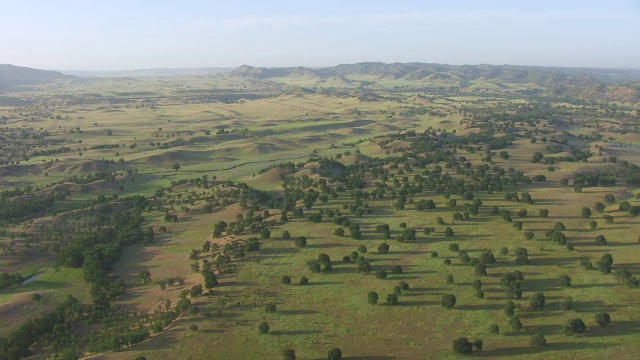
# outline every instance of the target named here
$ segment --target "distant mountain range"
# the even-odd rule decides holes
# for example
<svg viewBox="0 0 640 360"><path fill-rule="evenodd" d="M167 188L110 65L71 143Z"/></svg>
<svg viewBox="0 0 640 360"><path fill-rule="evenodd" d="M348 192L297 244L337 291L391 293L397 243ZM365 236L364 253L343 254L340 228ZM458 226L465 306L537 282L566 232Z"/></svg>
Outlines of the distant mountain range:
<svg viewBox="0 0 640 360"><path fill-rule="evenodd" d="M529 83L544 86L553 86L559 84L569 84L573 85L603 83L619 84L629 82L640 81L640 70L632 69L563 68L553 67L502 65L454 65L419 63L396 63L364 62L353 64L345 64L324 68L291 67L283 68L268 68L243 65L231 71L226 75L258 79L264 79L291 76L311 76L322 78L357 76L370 76L380 78L387 78L413 80L426 80L434 77L454 79L465 82L482 78L489 80L497 80L514 83Z"/></svg>
<svg viewBox="0 0 640 360"><path fill-rule="evenodd" d="M0 90L6 90L27 85L35 85L49 83L57 80L66 79L73 79L76 77L67 75L54 71L36 69L5 64L0 64Z"/></svg>
<svg viewBox="0 0 640 360"><path fill-rule="evenodd" d="M292 80L312 85L331 85L338 86L356 82L362 84L380 79L399 80L406 81L417 87L444 87L462 92L490 91L491 87L508 90L512 88L509 84L520 84L535 85L543 89L545 95L562 96L593 101L619 101L627 103L640 103L640 69L563 68L551 67L503 65L455 65L420 63L396 63L364 62L353 64L345 64L323 68L294 67L270 68L243 65L237 68L189 68L167 69L144 69L124 71L70 71L60 72L34 69L10 65L0 65L0 91L26 85L36 85L63 79L77 79L77 77L162 77L185 76L220 76L237 77L255 80L266 80L288 82Z"/></svg>

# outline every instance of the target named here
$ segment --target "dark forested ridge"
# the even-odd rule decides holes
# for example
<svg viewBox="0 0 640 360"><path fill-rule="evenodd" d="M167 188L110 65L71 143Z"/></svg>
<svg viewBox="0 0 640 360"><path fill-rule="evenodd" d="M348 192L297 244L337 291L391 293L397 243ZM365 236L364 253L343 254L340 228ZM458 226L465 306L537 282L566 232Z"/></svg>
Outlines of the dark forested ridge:
<svg viewBox="0 0 640 360"><path fill-rule="evenodd" d="M0 90L13 88L18 86L29 85L34 85L48 83L58 80L65 79L73 79L73 76L65 75L59 72L46 70L35 69L26 67L16 66L8 64L0 64Z"/></svg>

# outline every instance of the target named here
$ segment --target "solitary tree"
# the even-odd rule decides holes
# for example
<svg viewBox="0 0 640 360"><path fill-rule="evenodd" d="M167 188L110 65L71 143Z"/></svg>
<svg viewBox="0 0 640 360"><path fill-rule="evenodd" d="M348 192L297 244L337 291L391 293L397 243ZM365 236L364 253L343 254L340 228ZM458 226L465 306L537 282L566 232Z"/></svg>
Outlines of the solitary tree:
<svg viewBox="0 0 640 360"><path fill-rule="evenodd" d="M388 305L397 305L398 303L398 298L396 294L395 293L391 293L390 295L389 293L386 299Z"/></svg>
<svg viewBox="0 0 640 360"><path fill-rule="evenodd" d="M285 349L283 352L283 360L296 360L296 355L294 349Z"/></svg>
<svg viewBox="0 0 640 360"><path fill-rule="evenodd" d="M537 331L531 336L530 341L530 346L534 348L545 348L547 345L546 339L541 331Z"/></svg>
<svg viewBox="0 0 640 360"><path fill-rule="evenodd" d="M538 309L542 309L544 308L545 300L544 294L541 292L536 292L529 300L531 307Z"/></svg>
<svg viewBox="0 0 640 360"><path fill-rule="evenodd" d="M602 235L598 235L597 237L596 235L595 243L602 246L607 245L607 241L605 237Z"/></svg>
<svg viewBox="0 0 640 360"><path fill-rule="evenodd" d="M597 324L601 327L605 327L606 325L610 323L611 319L610 315L606 312L600 312L595 315L595 320Z"/></svg>
<svg viewBox="0 0 640 360"><path fill-rule="evenodd" d="M459 338L454 340L452 345L452 349L457 353L464 354L469 354L472 352L473 348L473 344L465 337L461 337Z"/></svg>
<svg viewBox="0 0 640 360"><path fill-rule="evenodd" d="M567 335L577 334L581 334L585 332L586 330L586 326L583 321L579 318L573 318L575 319L568 320L566 324L565 324L563 328L563 332Z"/></svg>
<svg viewBox="0 0 640 360"><path fill-rule="evenodd" d="M483 348L483 341L480 339L478 339L473 342L473 347L477 350L482 350Z"/></svg>
<svg viewBox="0 0 640 360"><path fill-rule="evenodd" d="M260 334L267 334L269 331L269 324L266 322L261 322L258 326L259 335Z"/></svg>
<svg viewBox="0 0 640 360"><path fill-rule="evenodd" d="M146 284L150 282L151 282L151 275L149 271L147 270L138 273L138 277L142 282Z"/></svg>
<svg viewBox="0 0 640 360"><path fill-rule="evenodd" d="M510 318L509 322L512 329L512 330L517 331L518 331L523 328L521 327L523 326L519 318L520 317L514 316Z"/></svg>
<svg viewBox="0 0 640 360"><path fill-rule="evenodd" d="M598 267L600 271L604 274L607 274L611 272L611 267L613 263L613 259L610 253L605 253L601 258L599 262L598 263Z"/></svg>
<svg viewBox="0 0 640 360"><path fill-rule="evenodd" d="M334 348L328 352L328 360L341 360L342 358L342 351L338 348Z"/></svg>
<svg viewBox="0 0 640 360"><path fill-rule="evenodd" d="M441 305L446 308L449 309L454 307L457 301L455 295L451 294L444 294L441 300Z"/></svg>
<svg viewBox="0 0 640 360"><path fill-rule="evenodd" d="M571 285L571 280L569 276L567 275L560 275L559 278L559 285L562 287L570 287Z"/></svg>
<svg viewBox="0 0 640 360"><path fill-rule="evenodd" d="M374 291L369 291L368 294L368 303L373 305L377 304L379 299L379 295Z"/></svg>
<svg viewBox="0 0 640 360"><path fill-rule="evenodd" d="M508 300L505 305L504 312L506 316L510 317L514 316L515 308L516 308L514 303L512 302L514 301Z"/></svg>
<svg viewBox="0 0 640 360"><path fill-rule="evenodd" d="M574 307L573 297L569 296L564 298L560 305L563 310L572 310Z"/></svg>
<svg viewBox="0 0 640 360"><path fill-rule="evenodd" d="M388 253L389 249L389 245L387 243L383 243L378 246L378 250L379 252L384 254Z"/></svg>

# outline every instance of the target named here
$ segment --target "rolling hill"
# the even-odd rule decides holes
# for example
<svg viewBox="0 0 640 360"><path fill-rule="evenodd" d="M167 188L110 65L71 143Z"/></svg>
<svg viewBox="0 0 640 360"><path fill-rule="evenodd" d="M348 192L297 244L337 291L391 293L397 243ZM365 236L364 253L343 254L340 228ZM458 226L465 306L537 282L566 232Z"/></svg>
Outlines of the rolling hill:
<svg viewBox="0 0 640 360"><path fill-rule="evenodd" d="M25 67L16 66L8 64L0 64L0 91L27 85L35 85L49 83L57 80L66 79L74 79L74 76L65 75L59 72L53 71L36 69Z"/></svg>

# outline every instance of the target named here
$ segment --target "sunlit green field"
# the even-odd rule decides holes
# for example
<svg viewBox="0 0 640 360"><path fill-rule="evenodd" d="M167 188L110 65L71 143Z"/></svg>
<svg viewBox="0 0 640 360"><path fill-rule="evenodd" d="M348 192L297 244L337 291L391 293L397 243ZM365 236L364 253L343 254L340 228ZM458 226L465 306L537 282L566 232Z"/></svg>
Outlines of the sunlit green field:
<svg viewBox="0 0 640 360"><path fill-rule="evenodd" d="M412 196L413 202L431 198L438 208L419 212L412 203L398 211L391 196L367 200L373 212L358 217L343 208L355 201L348 191L325 203L318 203L305 213L337 209L362 227L363 240L333 234L338 225L326 216L319 224L298 218L271 228L271 238L261 240L261 250L234 261L236 272L220 275L212 297L201 296L191 301L200 308L198 314L184 314L162 332L143 343L115 353L91 355L95 359L129 359L139 356L155 359L279 359L283 349L294 348L299 359L323 359L331 348L339 347L348 359L443 359L460 357L451 351L451 340L461 336L484 341L484 350L472 353L478 357L518 359L592 359L608 357L631 360L640 348L640 313L637 309L638 290L619 284L613 276L580 267L580 260L587 257L595 264L605 252L614 257L614 268L622 266L638 276L640 249L637 231L640 221L612 204L589 220L580 216L581 209L602 201L607 193L638 206L637 189L620 183L610 187L589 187L579 193L559 182L576 172L603 168L602 156L596 154L586 162L562 162L551 172L547 165L530 163L532 154L548 145L518 138L505 149L512 156L507 160L494 156L494 163L506 169L512 167L530 176L544 174L547 182L510 187L506 190L531 193L534 204L504 200L504 192L474 193L483 203L479 214L464 220L452 220L455 212L443 195L428 191ZM245 183L274 197L282 196L282 176L318 178L308 167L290 173L260 172L268 166L285 162L304 163L311 157L341 158L344 164L391 156L377 144L387 134L435 129L467 135L477 130L466 128L464 110L521 104L522 100L474 95L417 97L420 91L395 92L399 87L416 85L407 80L360 78L345 86L335 79L322 85L309 78L281 79L277 85L214 77L160 79L100 79L42 88L14 96L45 99L26 109L0 108L0 114L15 116L6 127L41 129L56 141L46 148L71 147L69 152L39 156L1 167L0 187L4 190L30 185L37 188L54 183L68 187L70 196L55 205L60 215L8 226L0 241L12 242L11 234L29 233L44 221L81 221L80 209L99 196L151 196L180 180L208 176L222 182ZM175 303L182 291L202 282L202 275L191 271L189 253L209 240L223 245L235 237L212 238L213 225L220 220L231 222L247 211L235 203L206 213L203 200L188 204L189 212L173 204L168 211L179 216L179 222L165 223L163 210L145 214L147 226L168 228L150 245L130 245L112 271L127 281L127 293L114 305L128 310L152 313L168 299ZM51 309L70 294L89 304L91 298L81 270L57 266L54 254L40 255L32 248L17 254L0 253L0 266L27 276L42 269L42 275L31 283L0 289L0 335L5 336L32 315ZM524 328L514 332L503 309L507 299L499 277L516 269L524 274L522 299L513 299ZM487 267L488 275L479 277L448 248L454 242L473 259L486 250L495 253L498 262ZM117 173L116 183L63 184L68 177L89 175L102 171ZM370 274L357 273L356 264L341 261L363 244L374 271ZM563 222L574 251L546 240L544 233L558 222ZM246 92L248 98L229 103L204 101L197 97L213 91ZM619 152L619 158L637 163L640 149L599 141L610 153ZM561 330L567 319L582 317L589 330L582 336L565 336ZM313 274L305 263L323 253L331 256L333 271ZM589 136L594 130L582 125L543 125L557 137L565 131ZM529 347L530 332L541 329L550 345L545 351ZM522 231L488 211L493 206L509 210L514 220L523 222ZM380 99L373 101L362 98L357 81L371 81ZM387 306L385 299L402 280L411 287L401 292L398 306ZM172 195L215 192L186 184L172 187ZM416 241L397 242L402 223L418 232ZM540 290L548 300L542 310L529 307L529 297ZM308 245L302 249L280 235L285 231L308 238ZM602 310L611 314L612 322L607 328L598 328L593 316ZM527 247L530 265L516 265L513 250ZM484 150L475 153L459 150L475 166L483 163ZM443 294L455 294L458 303L450 310L440 305ZM340 88L346 93L302 91L291 87ZM385 240L374 228L381 223L391 226L391 239ZM575 310L563 311L559 303L568 296L574 297ZM136 276L145 269L152 274L152 283L143 285ZM378 305L367 304L367 292L374 290L381 296ZM585 149L597 143L572 137L571 144ZM485 296L478 299L471 283L480 278ZM570 275L572 286L565 288L558 284L559 275ZM271 328L269 334L259 334L256 326L266 320ZM478 81L475 88L495 90L503 87ZM595 246L594 238L603 234L610 242L605 246ZM159 283L171 279L183 280L162 290ZM386 280L376 278L375 271L385 269L389 274ZM638 139L624 134L621 143L636 144ZM391 249L383 255L376 248L385 241ZM521 84L505 84L511 90L532 88ZM267 303L277 304L276 313L264 312ZM280 209L269 209L271 219L280 219ZM492 323L500 326L500 335L489 332ZM549 218L539 217L539 209L550 209ZM281 284L283 275L291 276L292 285ZM524 231L534 231L534 240L525 240ZM401 265L403 274L391 274L394 265ZM613 215L615 223L604 223L603 215ZM452 227L455 236L445 237L445 227ZM308 276L309 285L299 285L300 276ZM39 303L29 298L36 292L43 296ZM524 207L529 214L519 219L516 214ZM589 229L588 221L597 220L598 229ZM120 146L108 149L91 149L106 144ZM426 236L424 227L435 227L435 232ZM430 109L422 114L408 111L418 108ZM460 205L466 202L457 195L451 195ZM409 179L426 169L415 168ZM398 140L389 149L406 146ZM445 282L449 273L455 278L452 284ZM366 190L373 189L374 179L370 178ZM250 93L265 96L250 100ZM437 217L443 217L445 224L436 224Z"/></svg>

